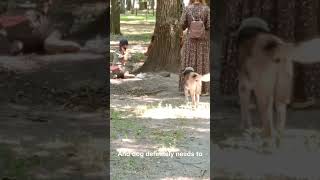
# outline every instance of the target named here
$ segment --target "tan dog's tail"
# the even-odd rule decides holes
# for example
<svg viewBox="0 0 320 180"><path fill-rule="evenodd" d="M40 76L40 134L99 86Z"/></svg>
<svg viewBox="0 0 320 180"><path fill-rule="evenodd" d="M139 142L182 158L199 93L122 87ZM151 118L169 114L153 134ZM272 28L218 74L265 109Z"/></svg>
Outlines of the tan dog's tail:
<svg viewBox="0 0 320 180"><path fill-rule="evenodd" d="M206 74L201 77L201 81L206 82L210 82L210 73L208 73Z"/></svg>
<svg viewBox="0 0 320 180"><path fill-rule="evenodd" d="M314 39L307 41L303 42L294 46L292 45L287 46L286 50L285 51L287 54L289 59L295 62L306 64L316 63L320 62L320 38L316 38L318 39Z"/></svg>

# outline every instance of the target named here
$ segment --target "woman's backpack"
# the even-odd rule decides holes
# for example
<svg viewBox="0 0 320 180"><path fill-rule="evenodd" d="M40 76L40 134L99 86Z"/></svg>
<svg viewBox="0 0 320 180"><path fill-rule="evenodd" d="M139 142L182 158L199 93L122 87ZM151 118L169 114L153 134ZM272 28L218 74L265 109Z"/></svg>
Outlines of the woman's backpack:
<svg viewBox="0 0 320 180"><path fill-rule="evenodd" d="M205 27L204 23L200 17L198 20L195 20L194 15L193 17L192 12L191 14L192 20L190 24L189 31L189 37L192 39L203 39L205 36Z"/></svg>

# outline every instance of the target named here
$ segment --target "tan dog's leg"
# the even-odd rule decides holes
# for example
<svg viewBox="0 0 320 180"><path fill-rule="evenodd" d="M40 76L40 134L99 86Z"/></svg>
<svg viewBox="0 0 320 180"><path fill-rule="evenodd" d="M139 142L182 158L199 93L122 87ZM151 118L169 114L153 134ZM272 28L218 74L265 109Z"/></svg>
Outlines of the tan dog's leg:
<svg viewBox="0 0 320 180"><path fill-rule="evenodd" d="M200 100L200 95L198 93L196 96L196 107L198 107Z"/></svg>
<svg viewBox="0 0 320 180"><path fill-rule="evenodd" d="M241 116L241 128L245 128L247 124L248 128L250 128L252 127L252 123L251 118L249 106L250 104L250 99L251 91L247 85L245 84L244 80L239 80L239 94L240 98Z"/></svg>
<svg viewBox="0 0 320 180"><path fill-rule="evenodd" d="M190 93L192 101L192 107L195 107L196 103L196 95L193 91L192 93Z"/></svg>
<svg viewBox="0 0 320 180"><path fill-rule="evenodd" d="M262 121L263 131L263 135L268 138L271 138L272 136L273 118L273 98L272 96L268 96L262 93L257 92L257 102L260 115Z"/></svg>
<svg viewBox="0 0 320 180"><path fill-rule="evenodd" d="M189 100L188 98L189 92L185 87L184 90L186 104L188 104Z"/></svg>
<svg viewBox="0 0 320 180"><path fill-rule="evenodd" d="M276 112L277 124L277 129L280 136L280 138L283 134L285 128L286 118L286 111L287 107L285 106L288 106L284 103L279 102L275 104L276 108Z"/></svg>

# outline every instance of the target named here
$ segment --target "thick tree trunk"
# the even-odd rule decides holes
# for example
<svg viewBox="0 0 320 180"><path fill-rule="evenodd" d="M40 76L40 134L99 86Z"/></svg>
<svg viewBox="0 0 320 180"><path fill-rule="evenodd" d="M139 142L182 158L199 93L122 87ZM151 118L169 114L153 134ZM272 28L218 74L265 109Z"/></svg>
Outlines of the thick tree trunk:
<svg viewBox="0 0 320 180"><path fill-rule="evenodd" d="M316 0L297 0L296 7L296 22L297 20L295 31L296 41L300 42L308 39L313 38L318 35L318 23L317 25L318 19L317 11L318 1ZM297 64L296 63L294 73L295 71L295 77L294 96L297 100L302 99L302 100L310 96L319 96L320 86L319 81L320 73L320 64L305 65Z"/></svg>
<svg viewBox="0 0 320 180"><path fill-rule="evenodd" d="M120 29L120 1L118 0L111 0L111 17L110 21L111 31L112 34L121 34Z"/></svg>
<svg viewBox="0 0 320 180"><path fill-rule="evenodd" d="M210 41L214 44L210 46L210 52L214 52L209 57L213 57L214 61L210 64L213 78L212 83L214 87L213 88L213 93L212 97L217 101L219 101L221 96L219 91L216 89L220 89L221 64L221 60L223 57L222 51L223 45L223 38L225 30L225 14L226 6L225 2L220 0L216 0L214 3L213 11L210 11L215 13L215 18L211 18L211 22L209 23L213 23L213 35L209 37L211 38Z"/></svg>
<svg viewBox="0 0 320 180"><path fill-rule="evenodd" d="M161 71L163 70L177 73L179 69L180 63L180 45L179 40L181 32L181 29L178 22L180 18L180 0L173 1L161 0L157 0L157 6L156 23L154 33L155 37L154 41L153 46L147 59L145 63L139 71Z"/></svg>

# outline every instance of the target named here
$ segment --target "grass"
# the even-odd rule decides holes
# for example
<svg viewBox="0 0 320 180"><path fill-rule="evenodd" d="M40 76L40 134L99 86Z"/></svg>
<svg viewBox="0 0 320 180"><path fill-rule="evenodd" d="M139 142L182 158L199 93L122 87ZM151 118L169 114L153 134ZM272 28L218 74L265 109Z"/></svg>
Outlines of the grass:
<svg viewBox="0 0 320 180"><path fill-rule="evenodd" d="M146 165L146 161L145 158L128 156L129 157L123 157L117 156L117 153L115 152L114 151L111 155L111 162L116 162L117 165L115 166L111 166L111 172L113 172L111 175L111 179L120 180L129 178L128 177L128 176L132 177L132 175L143 174L144 174L146 170L148 167L148 165Z"/></svg>
<svg viewBox="0 0 320 180"><path fill-rule="evenodd" d="M168 131L164 131L159 129L157 130L152 132L152 135L150 137L155 140L158 144L160 144L164 147L175 147L179 141L183 139L184 135L183 131L181 129Z"/></svg>
<svg viewBox="0 0 320 180"><path fill-rule="evenodd" d="M159 145L163 147L175 147L179 141L181 141L184 137L184 133L182 129L167 130L159 129L149 129L149 130L139 122L125 117L129 115L124 112L113 110L111 110L111 122L112 126L111 131L111 139L116 139L120 137L127 139L133 138L140 139L150 138L152 141ZM183 123L183 121L179 122Z"/></svg>
<svg viewBox="0 0 320 180"><path fill-rule="evenodd" d="M126 118L126 113L118 111L111 110L111 141L118 139L119 135L127 134L128 136L143 140L147 139L148 141L150 140L156 144L160 148L174 147L184 137L184 133L181 129L175 130L171 130L167 131L159 128L155 129L148 129L141 124L141 122L133 120ZM150 178L145 172L148 172L150 167L150 162L154 163L162 158L159 157L141 157L137 156L135 157L131 156L123 157L117 155L117 152L114 148L111 152L111 156L110 159L112 163L111 166L112 176L111 174L112 179L125 179L129 176L130 178L134 174L147 179ZM139 143L137 145L143 148L147 145ZM126 146L123 147L126 148Z"/></svg>
<svg viewBox="0 0 320 180"><path fill-rule="evenodd" d="M111 110L111 139L117 139L118 137L127 138L125 139L132 138L140 138L144 137L145 133L145 127L140 124L138 123L140 122L135 122L134 120L130 120L127 118L125 118L126 113L119 111Z"/></svg>
<svg viewBox="0 0 320 180"><path fill-rule="evenodd" d="M153 16L152 12L151 10L147 16L146 14L148 13L145 11L138 11L138 15L137 16L134 12L134 14L131 14L130 10L129 12L128 10L125 14L121 14L120 17L120 21L123 22L138 22L136 21L140 22L155 23L155 17L157 16Z"/></svg>
<svg viewBox="0 0 320 180"><path fill-rule="evenodd" d="M142 53L137 53L133 54L131 58L131 62L138 63L136 62L140 62L145 59L145 55Z"/></svg>
<svg viewBox="0 0 320 180"><path fill-rule="evenodd" d="M120 39L125 38L129 41L129 44L135 43L146 44L150 43L151 39L153 33L151 32L136 34L126 34L126 33L122 31L123 35L111 35L111 41L114 41L119 42Z"/></svg>
<svg viewBox="0 0 320 180"><path fill-rule="evenodd" d="M146 12L144 11L139 11L138 15L132 14L129 11L125 14L121 14L120 19L120 26L122 35L117 35L111 34L111 41L113 41L117 42L121 39L124 38L128 39L130 45L131 44L146 44L150 43L151 37L153 33L154 29L155 21L155 17L154 15L153 17L151 12L146 19Z"/></svg>
<svg viewBox="0 0 320 180"><path fill-rule="evenodd" d="M40 166L41 162L39 158L35 157L20 157L16 154L6 145L1 144L0 147L0 158L1 156L0 163L0 178L2 179L6 179L6 178L10 179L23 180L31 180L32 178L29 173L31 169L32 168L36 166Z"/></svg>

